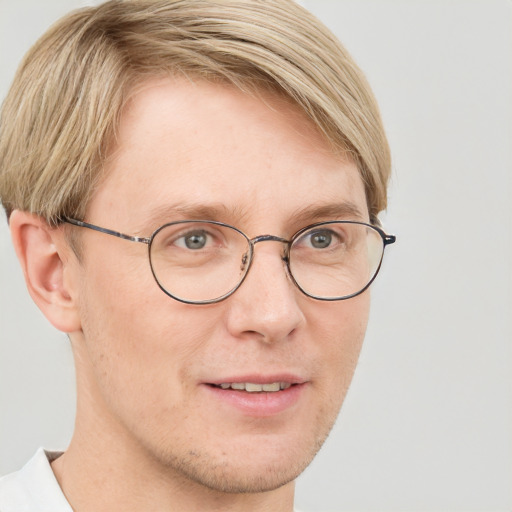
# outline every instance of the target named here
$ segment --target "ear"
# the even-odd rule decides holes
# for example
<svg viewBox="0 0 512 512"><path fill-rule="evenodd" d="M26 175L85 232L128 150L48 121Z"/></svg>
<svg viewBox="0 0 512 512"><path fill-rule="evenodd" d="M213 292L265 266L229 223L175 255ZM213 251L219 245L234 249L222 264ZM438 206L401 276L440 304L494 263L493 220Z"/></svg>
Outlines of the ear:
<svg viewBox="0 0 512 512"><path fill-rule="evenodd" d="M73 282L78 280L73 278L73 273L77 271L79 263L76 258L64 235L62 227L53 228L43 219L39 216L18 210L14 210L11 215L9 221L13 244L22 268L29 293L36 304L48 320L58 329L63 332L70 333L81 329L78 305L76 299L77 291L73 287Z"/></svg>

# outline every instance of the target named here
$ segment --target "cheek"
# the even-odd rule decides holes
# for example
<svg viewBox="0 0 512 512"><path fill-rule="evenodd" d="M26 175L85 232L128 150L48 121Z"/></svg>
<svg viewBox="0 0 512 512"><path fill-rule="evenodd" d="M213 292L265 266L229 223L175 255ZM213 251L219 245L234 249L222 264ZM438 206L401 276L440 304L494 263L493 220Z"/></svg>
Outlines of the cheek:
<svg viewBox="0 0 512 512"><path fill-rule="evenodd" d="M323 368L319 370L324 374L326 387L324 391L330 396L329 400L341 405L354 373L364 338L368 321L369 311L369 293L365 292L357 297L336 303L323 304L324 308L319 329L321 333L317 334L316 339L320 340Z"/></svg>
<svg viewBox="0 0 512 512"><path fill-rule="evenodd" d="M89 265L83 272L81 300L80 308L82 321L83 340L87 356L85 361L98 384L99 390L111 402L121 403L127 398L133 397L133 404L147 407L159 399L159 395L171 392L179 400L180 387L176 384L180 379L179 372L186 371L186 366L179 363L189 359L202 341L202 334L196 322L188 321L181 305L166 296L157 286L150 272L144 267L149 266L145 260L139 264L124 265L120 260L116 268L104 262L100 265Z"/></svg>

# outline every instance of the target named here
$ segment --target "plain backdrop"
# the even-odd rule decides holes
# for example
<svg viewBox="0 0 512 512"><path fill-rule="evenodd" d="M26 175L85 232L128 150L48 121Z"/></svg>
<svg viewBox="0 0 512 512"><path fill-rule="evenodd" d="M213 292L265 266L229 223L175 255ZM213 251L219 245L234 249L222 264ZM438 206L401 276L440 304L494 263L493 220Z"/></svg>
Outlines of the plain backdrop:
<svg viewBox="0 0 512 512"><path fill-rule="evenodd" d="M373 308L367 338L351 390L329 441L298 483L297 506L310 511L512 511L512 203L512 2L505 0L306 0L301 2L331 27L363 68L379 101L392 148L394 163L388 213L383 218L387 230L398 235L398 242L387 253L383 271L373 289ZM39 446L63 450L70 439L74 412L74 375L67 337L51 328L30 300L11 247L4 215L0 219L0 475L19 468ZM21 56L50 23L69 10L88 3L76 0L0 0L0 95L3 99Z"/></svg>

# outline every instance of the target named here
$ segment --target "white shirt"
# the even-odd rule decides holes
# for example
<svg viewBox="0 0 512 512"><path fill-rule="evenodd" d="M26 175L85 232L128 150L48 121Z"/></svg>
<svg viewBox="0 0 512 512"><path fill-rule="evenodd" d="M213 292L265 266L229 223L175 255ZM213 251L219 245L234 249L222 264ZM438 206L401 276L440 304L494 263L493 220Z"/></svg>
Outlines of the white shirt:
<svg viewBox="0 0 512 512"><path fill-rule="evenodd" d="M61 452L48 452L40 448L29 462L20 470L0 478L0 512L73 512L61 489L49 464L59 456Z"/></svg>

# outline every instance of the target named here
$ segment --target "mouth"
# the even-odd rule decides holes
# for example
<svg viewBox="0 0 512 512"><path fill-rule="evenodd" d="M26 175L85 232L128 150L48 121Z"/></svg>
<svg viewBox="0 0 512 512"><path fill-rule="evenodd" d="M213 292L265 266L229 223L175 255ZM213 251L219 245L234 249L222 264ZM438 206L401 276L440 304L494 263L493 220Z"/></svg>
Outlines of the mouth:
<svg viewBox="0 0 512 512"><path fill-rule="evenodd" d="M258 417L269 417L282 413L298 404L303 396L307 396L309 380L288 374L260 376L253 375L225 377L221 380L206 383L206 389L210 390L210 398L214 398L216 404L230 409L221 409L225 412L234 408L245 416Z"/></svg>
<svg viewBox="0 0 512 512"><path fill-rule="evenodd" d="M273 393L289 389L291 386L296 385L289 382L281 381L277 381L279 382L265 383L237 382L214 384L209 384L212 386L223 390L227 390L229 389L237 391L244 391L250 393Z"/></svg>

